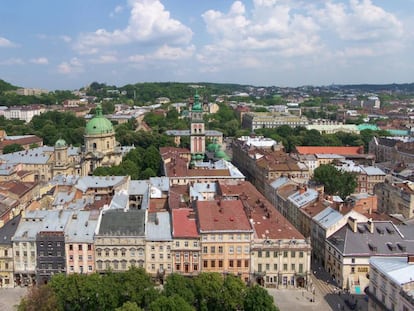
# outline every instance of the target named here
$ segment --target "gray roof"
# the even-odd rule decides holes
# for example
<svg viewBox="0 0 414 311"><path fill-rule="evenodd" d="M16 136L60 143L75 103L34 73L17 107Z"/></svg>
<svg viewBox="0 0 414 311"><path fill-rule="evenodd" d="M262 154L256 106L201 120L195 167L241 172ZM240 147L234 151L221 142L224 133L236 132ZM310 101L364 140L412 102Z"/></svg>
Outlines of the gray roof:
<svg viewBox="0 0 414 311"><path fill-rule="evenodd" d="M128 191L129 195L144 195L148 194L149 188L149 180L131 180L129 184L129 186Z"/></svg>
<svg viewBox="0 0 414 311"><path fill-rule="evenodd" d="M0 244L3 245L7 245L11 244L11 239L12 237L15 233L18 227L21 218L20 214L7 222L4 226L0 228Z"/></svg>
<svg viewBox="0 0 414 311"><path fill-rule="evenodd" d="M81 176L76 184L76 188L84 192L88 189L91 188L100 188L113 187L118 186L123 183L127 181L125 176Z"/></svg>
<svg viewBox="0 0 414 311"><path fill-rule="evenodd" d="M319 213L313 217L313 220L317 223L322 227L326 229L330 227L335 224L343 218L343 215L330 207L327 207Z"/></svg>
<svg viewBox="0 0 414 311"><path fill-rule="evenodd" d="M389 279L400 285L405 285L403 284L414 282L414 265L407 262L407 257L374 257L376 256L370 258L370 264L376 268Z"/></svg>
<svg viewBox="0 0 414 311"><path fill-rule="evenodd" d="M190 136L190 130L167 130L165 133L168 135L175 136ZM222 136L223 134L222 132L215 130L205 130L206 137L207 136Z"/></svg>
<svg viewBox="0 0 414 311"><path fill-rule="evenodd" d="M15 171L17 164L9 163L1 163L0 166L0 175L4 176L8 176L14 171Z"/></svg>
<svg viewBox="0 0 414 311"><path fill-rule="evenodd" d="M37 233L41 231L64 231L68 220L71 216L73 212L66 210L38 210L34 211L27 211L25 215L22 218L16 231L14 237L13 235L12 241L35 241Z"/></svg>
<svg viewBox="0 0 414 311"><path fill-rule="evenodd" d="M372 234L369 230L368 222L362 222L358 223L358 230L354 233L348 224L346 224L328 238L328 241L334 245L344 256L387 256L400 256L414 252L414 240L405 238L405 236L401 234L400 227L395 226L391 221L374 221L374 229Z"/></svg>
<svg viewBox="0 0 414 311"><path fill-rule="evenodd" d="M190 186L190 197L193 198L197 197L199 201L200 200L204 200L203 194L201 193L216 193L217 191L217 187L216 183L212 182L213 183L194 183L193 186Z"/></svg>
<svg viewBox="0 0 414 311"><path fill-rule="evenodd" d="M129 206L129 198L128 194L126 190L122 190L120 191L115 193L115 194L113 197L109 206L110 209L127 209Z"/></svg>
<svg viewBox="0 0 414 311"><path fill-rule="evenodd" d="M146 239L152 241L168 241L172 240L170 215L169 212L159 212L157 213L152 213L148 215L148 221L146 225Z"/></svg>
<svg viewBox="0 0 414 311"><path fill-rule="evenodd" d="M126 211L117 209L119 210L107 210L102 212L102 216L101 221L99 227L98 235L113 236L145 236L145 220L146 210L132 210Z"/></svg>
<svg viewBox="0 0 414 311"><path fill-rule="evenodd" d="M79 178L79 176L75 175L67 175L57 174L50 182L51 184L60 185L68 185L72 186L76 184Z"/></svg>
<svg viewBox="0 0 414 311"><path fill-rule="evenodd" d="M71 243L93 243L94 239L94 233L96 229L98 222L99 211L95 210L89 211L84 210L73 213L68 222L65 232L66 242Z"/></svg>
<svg viewBox="0 0 414 311"><path fill-rule="evenodd" d="M68 156L76 156L80 154L81 153L81 149L80 147L76 147L70 146L68 149Z"/></svg>
<svg viewBox="0 0 414 311"><path fill-rule="evenodd" d="M295 206L300 207L304 206L310 203L318 198L319 194L316 190L311 188L307 188L306 192L300 193L302 192L298 191L288 197L288 200L292 202Z"/></svg>
<svg viewBox="0 0 414 311"><path fill-rule="evenodd" d="M75 193L74 191L70 192L66 192L66 191L64 192L58 192L55 196L55 198L52 204L53 206L57 206L64 205L67 203L71 202L74 199Z"/></svg>
<svg viewBox="0 0 414 311"><path fill-rule="evenodd" d="M45 146L40 147L27 150L0 155L0 160L3 160L4 162L11 163L35 164L46 164L49 160L54 149L53 147Z"/></svg>
<svg viewBox="0 0 414 311"><path fill-rule="evenodd" d="M277 179L270 183L270 185L273 189L277 189L285 184L289 182L289 178L285 177L281 177Z"/></svg>

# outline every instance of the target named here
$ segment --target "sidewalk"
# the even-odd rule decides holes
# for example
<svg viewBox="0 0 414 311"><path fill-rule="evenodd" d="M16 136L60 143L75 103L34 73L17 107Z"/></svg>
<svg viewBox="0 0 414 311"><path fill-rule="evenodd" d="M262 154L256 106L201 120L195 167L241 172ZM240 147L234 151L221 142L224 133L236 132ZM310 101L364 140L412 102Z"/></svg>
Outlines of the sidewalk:
<svg viewBox="0 0 414 311"><path fill-rule="evenodd" d="M16 306L20 303L21 298L27 293L27 288L25 287L17 287L15 288L0 288L0 311L13 311L17 310Z"/></svg>

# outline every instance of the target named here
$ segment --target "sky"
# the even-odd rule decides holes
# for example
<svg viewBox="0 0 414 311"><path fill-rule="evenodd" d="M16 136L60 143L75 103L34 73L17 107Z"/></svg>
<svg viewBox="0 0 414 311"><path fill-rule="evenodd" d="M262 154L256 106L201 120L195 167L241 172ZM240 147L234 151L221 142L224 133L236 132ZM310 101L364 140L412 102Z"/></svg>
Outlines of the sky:
<svg viewBox="0 0 414 311"><path fill-rule="evenodd" d="M94 82L118 86L143 82L207 82L248 84L258 86L289 86L373 83L414 83L414 0L243 0L239 1L217 0L76 0L64 1L48 0L28 1L2 0L0 10L0 79L21 87L55 90L75 90Z"/></svg>

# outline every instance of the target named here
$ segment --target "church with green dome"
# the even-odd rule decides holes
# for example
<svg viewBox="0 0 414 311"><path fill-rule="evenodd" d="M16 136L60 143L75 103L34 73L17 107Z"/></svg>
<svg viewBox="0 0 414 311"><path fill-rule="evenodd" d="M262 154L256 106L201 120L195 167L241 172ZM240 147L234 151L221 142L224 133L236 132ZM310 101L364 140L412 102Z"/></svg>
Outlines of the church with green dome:
<svg viewBox="0 0 414 311"><path fill-rule="evenodd" d="M97 167L119 165L122 160L122 150L115 138L115 131L113 125L102 113L102 107L98 104L93 118L87 122L84 135L84 146L75 151L75 147L69 147L64 139L58 139L54 146L54 154L53 177L59 174L66 175L83 175L81 176L91 175Z"/></svg>

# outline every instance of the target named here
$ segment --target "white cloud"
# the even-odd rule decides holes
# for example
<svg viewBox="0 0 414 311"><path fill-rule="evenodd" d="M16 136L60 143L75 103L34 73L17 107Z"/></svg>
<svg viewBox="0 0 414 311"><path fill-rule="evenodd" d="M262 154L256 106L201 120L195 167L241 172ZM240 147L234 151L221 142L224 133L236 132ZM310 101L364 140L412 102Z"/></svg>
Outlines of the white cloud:
<svg viewBox="0 0 414 311"><path fill-rule="evenodd" d="M190 46L186 48L174 47L169 46L167 45L163 45L156 51L152 54L150 58L158 60L173 60L184 59L192 56L194 52L195 48L194 46Z"/></svg>
<svg viewBox="0 0 414 311"><path fill-rule="evenodd" d="M301 64L317 64L322 63L324 59L337 57L346 58L354 58L388 54L404 47L401 39L404 35L404 28L402 22L393 14L374 4L369 0L351 0L340 3L332 0L313 2L305 2L286 0L253 0L253 8L249 12L241 1L234 1L227 13L215 10L208 10L202 16L207 30L212 36L212 41L202 47L196 58L209 70L218 68L227 69L240 67L249 68L255 67L264 69L271 67L280 68L289 59L303 58Z"/></svg>
<svg viewBox="0 0 414 311"><path fill-rule="evenodd" d="M117 57L117 56L109 54L105 55L102 55L97 58L92 59L91 62L92 63L101 64L105 64L116 63L119 61Z"/></svg>
<svg viewBox="0 0 414 311"><path fill-rule="evenodd" d="M32 63L41 65L45 65L49 63L47 58L45 57L40 57L38 58L34 58L29 61Z"/></svg>
<svg viewBox="0 0 414 311"><path fill-rule="evenodd" d="M58 65L58 72L62 74L73 74L80 73L84 72L83 65L78 58L73 58L68 62L62 62L62 63Z"/></svg>
<svg viewBox="0 0 414 311"><path fill-rule="evenodd" d="M15 47L16 45L9 40L3 37L0 37L0 47Z"/></svg>
<svg viewBox="0 0 414 311"><path fill-rule="evenodd" d="M60 38L62 40L67 43L71 42L72 40L73 39L69 36L65 35L61 35Z"/></svg>
<svg viewBox="0 0 414 311"><path fill-rule="evenodd" d="M131 10L129 21L127 26L123 29L116 29L112 31L104 29L99 29L94 32L81 34L75 45L75 49L81 53L98 53L100 48L104 47L134 43L147 43L162 42L165 44L184 45L190 42L192 35L191 29L185 26L177 20L172 18L169 13L164 7L159 0L130 0L129 3Z"/></svg>
<svg viewBox="0 0 414 311"><path fill-rule="evenodd" d="M381 41L398 38L403 35L403 25L394 15L386 11L382 8L373 4L371 0L350 0L349 7L341 3L334 3L330 1L321 9L315 10L314 15L323 26L335 32L341 40L360 41Z"/></svg>
<svg viewBox="0 0 414 311"><path fill-rule="evenodd" d="M11 58L4 60L0 61L0 65L23 65L25 62L20 58Z"/></svg>
<svg viewBox="0 0 414 311"><path fill-rule="evenodd" d="M112 17L112 18L121 13L124 9L124 7L119 5L118 6L117 5L111 13L110 12L110 17Z"/></svg>

